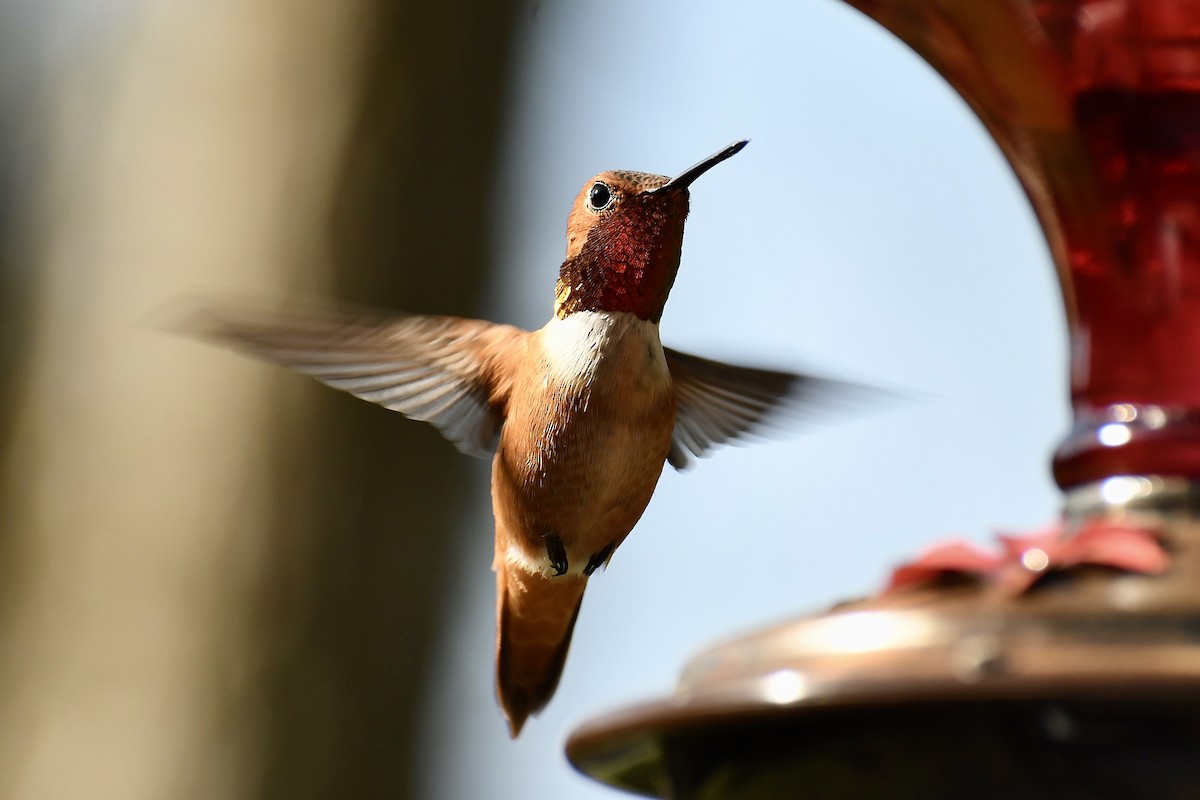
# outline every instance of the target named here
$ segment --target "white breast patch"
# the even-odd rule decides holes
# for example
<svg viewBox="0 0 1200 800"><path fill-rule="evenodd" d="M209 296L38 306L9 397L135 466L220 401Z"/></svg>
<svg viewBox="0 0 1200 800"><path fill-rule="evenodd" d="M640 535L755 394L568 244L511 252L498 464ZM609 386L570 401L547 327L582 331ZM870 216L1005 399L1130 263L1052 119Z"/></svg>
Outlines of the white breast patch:
<svg viewBox="0 0 1200 800"><path fill-rule="evenodd" d="M549 375L552 381L568 383L577 381L585 385L591 381L599 365L609 358L623 359L632 354L645 365L666 375L666 364L660 341L658 325L627 312L579 311L568 315L565 319L554 318L540 331Z"/></svg>

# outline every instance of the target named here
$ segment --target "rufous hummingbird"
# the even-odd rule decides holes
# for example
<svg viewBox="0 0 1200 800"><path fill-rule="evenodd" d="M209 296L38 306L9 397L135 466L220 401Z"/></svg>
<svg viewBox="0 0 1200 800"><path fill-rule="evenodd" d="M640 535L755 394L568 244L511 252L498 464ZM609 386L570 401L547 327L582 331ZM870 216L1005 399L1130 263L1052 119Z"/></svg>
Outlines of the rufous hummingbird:
<svg viewBox="0 0 1200 800"><path fill-rule="evenodd" d="M772 409L827 382L801 375L723 364L662 347L658 323L679 267L690 185L708 169L738 153L748 142L738 141L673 178L631 171L605 171L586 182L568 216L566 258L560 268L552 318L536 332L474 319L423 315L361 317L338 312L273 318L208 310L195 327L198 333L310 375L331 386L435 426L464 451L491 457L497 588L496 688L499 702L514 739L528 717L545 707L557 687L588 578L608 562L644 512L666 463L682 470L690 460L755 428Z"/></svg>

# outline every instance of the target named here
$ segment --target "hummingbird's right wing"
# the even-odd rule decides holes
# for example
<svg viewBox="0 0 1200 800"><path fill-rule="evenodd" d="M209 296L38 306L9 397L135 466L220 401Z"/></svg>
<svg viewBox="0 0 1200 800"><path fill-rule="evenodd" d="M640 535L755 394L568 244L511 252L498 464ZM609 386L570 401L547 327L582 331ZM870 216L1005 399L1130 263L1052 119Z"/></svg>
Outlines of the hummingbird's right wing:
<svg viewBox="0 0 1200 800"><path fill-rule="evenodd" d="M772 418L788 411L798 415L820 404L821 396L850 385L831 380L785 372L731 365L663 348L676 393L676 419L668 462L679 471L692 464L692 457L706 457L715 448L761 430Z"/></svg>
<svg viewBox="0 0 1200 800"><path fill-rule="evenodd" d="M208 307L193 315L183 329L250 354L276 362L413 419L431 423L464 452L485 457L491 456L503 418L504 390L495 379L497 360L512 341L526 334L518 328L477 320L443 316L360 314L324 311L302 314L270 315Z"/></svg>

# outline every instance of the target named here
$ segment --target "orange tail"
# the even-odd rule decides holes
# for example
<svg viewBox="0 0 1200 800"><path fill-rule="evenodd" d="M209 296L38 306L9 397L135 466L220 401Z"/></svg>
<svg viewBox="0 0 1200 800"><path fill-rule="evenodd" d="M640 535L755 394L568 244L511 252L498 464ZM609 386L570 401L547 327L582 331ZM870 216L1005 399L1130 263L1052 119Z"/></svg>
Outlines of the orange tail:
<svg viewBox="0 0 1200 800"><path fill-rule="evenodd" d="M497 567L498 607L496 666L498 699L509 725L511 738L516 738L527 718L543 709L557 689L587 581L586 577L575 575L547 577L501 560Z"/></svg>

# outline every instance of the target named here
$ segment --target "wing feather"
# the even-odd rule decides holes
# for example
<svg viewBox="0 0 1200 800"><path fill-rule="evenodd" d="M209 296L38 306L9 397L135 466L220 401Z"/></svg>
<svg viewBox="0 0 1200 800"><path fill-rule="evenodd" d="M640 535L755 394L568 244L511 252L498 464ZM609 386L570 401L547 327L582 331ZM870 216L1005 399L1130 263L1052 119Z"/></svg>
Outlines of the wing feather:
<svg viewBox="0 0 1200 800"><path fill-rule="evenodd" d="M840 382L792 373L726 364L664 348L676 395L676 421L668 462L678 470L685 470L696 457L706 457L718 446L736 441L758 432L777 418L789 412L805 412L821 404L821 396L836 388L851 386Z"/></svg>
<svg viewBox="0 0 1200 800"><path fill-rule="evenodd" d="M479 456L490 456L503 420L506 398L503 380L498 380L498 366L515 340L527 333L514 327L455 317L321 311L296 314L267 314L206 307L183 326L191 332L311 376L328 385L420 421L432 423L463 451Z"/></svg>

